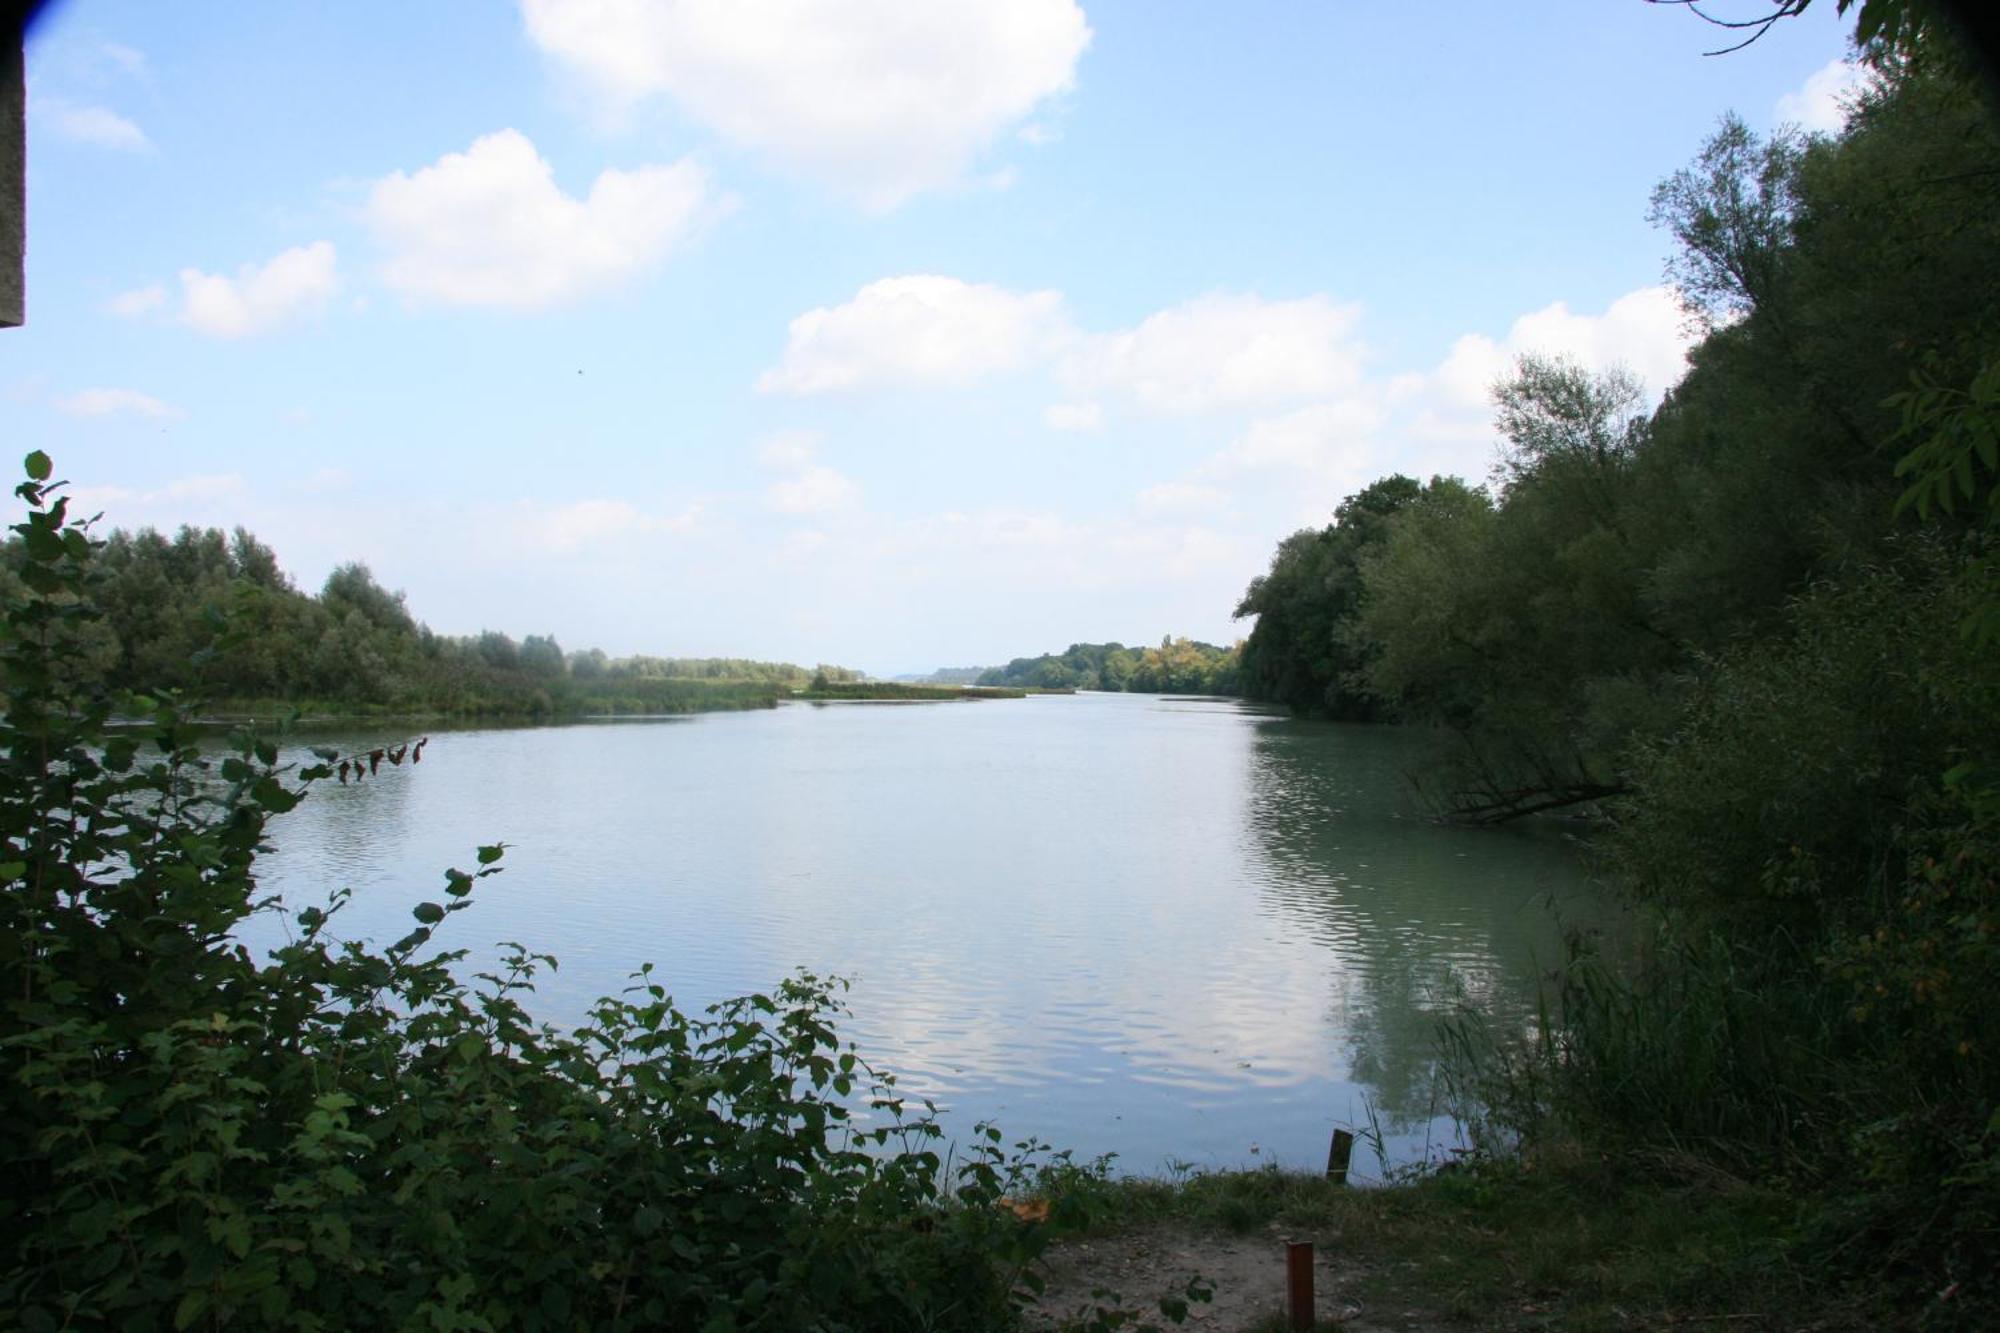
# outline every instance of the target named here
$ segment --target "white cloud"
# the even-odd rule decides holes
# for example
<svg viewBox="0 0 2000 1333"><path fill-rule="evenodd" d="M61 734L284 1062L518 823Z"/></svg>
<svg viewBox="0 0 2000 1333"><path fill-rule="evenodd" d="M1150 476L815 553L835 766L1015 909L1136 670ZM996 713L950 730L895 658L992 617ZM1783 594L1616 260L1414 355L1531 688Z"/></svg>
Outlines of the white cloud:
<svg viewBox="0 0 2000 1333"><path fill-rule="evenodd" d="M1365 352L1353 335L1360 316L1360 306L1338 304L1323 295L1269 302L1253 295L1210 294L1154 314L1130 330L1093 338L1065 359L1063 377L1080 388L1118 390L1152 411L1182 413L1325 396L1349 390L1361 380Z"/></svg>
<svg viewBox="0 0 2000 1333"><path fill-rule="evenodd" d="M1686 372L1685 355L1692 341L1680 303L1670 288L1660 286L1637 289L1613 302L1601 315L1577 314L1561 301L1518 318L1502 341L1474 333L1460 338L1430 379L1446 405L1490 413L1492 384L1510 373L1515 357L1527 353L1568 357L1597 370L1623 365L1637 375L1654 395L1663 392Z"/></svg>
<svg viewBox="0 0 2000 1333"><path fill-rule="evenodd" d="M811 515L835 513L859 506L861 487L835 469L814 462L819 441L818 433L800 429L776 432L760 443L756 452L757 463L765 469L787 474L769 486L765 499L771 509L787 515Z"/></svg>
<svg viewBox="0 0 2000 1333"><path fill-rule="evenodd" d="M1560 301L1517 318L1501 338L1478 332L1459 337L1442 360L1428 372L1399 374L1383 382L1375 396L1392 423L1381 435L1401 441L1400 453L1387 464L1413 474L1449 473L1480 480L1491 467L1496 436L1491 395L1494 384L1511 375L1517 358L1529 353L1568 358L1598 372L1621 366L1636 375L1655 399L1675 384L1686 371L1686 353L1693 340L1675 293L1664 287L1645 287L1625 294L1598 314L1579 313Z"/></svg>
<svg viewBox="0 0 2000 1333"><path fill-rule="evenodd" d="M235 338L268 331L322 307L337 289L336 254L331 242L321 241L284 251L262 265L245 264L233 278L184 267L179 273L182 295L178 321L214 337ZM155 289L147 288L116 298L112 307L122 314L142 313L162 304L154 295Z"/></svg>
<svg viewBox="0 0 2000 1333"><path fill-rule="evenodd" d="M703 512L702 506L694 503L671 515L648 514L625 500L598 498L547 506L523 503L519 531L530 544L544 550L569 551L591 544L638 534L687 532L695 526Z"/></svg>
<svg viewBox="0 0 2000 1333"><path fill-rule="evenodd" d="M1362 397L1311 405L1281 416L1255 420L1203 469L1213 476L1263 470L1285 470L1321 474L1351 474L1365 466L1372 453L1372 441L1387 419L1383 409Z"/></svg>
<svg viewBox="0 0 2000 1333"><path fill-rule="evenodd" d="M36 98L30 106L31 123L46 126L59 137L75 142L120 151L143 151L152 147L149 139L134 122L105 107L75 103L55 98Z"/></svg>
<svg viewBox="0 0 2000 1333"><path fill-rule="evenodd" d="M161 311L166 307L169 301L167 290L164 285L156 283L119 294L109 302L108 307L111 313L123 318L138 318Z"/></svg>
<svg viewBox="0 0 2000 1333"><path fill-rule="evenodd" d="M109 506L117 511L113 516L120 526L147 522L146 510L165 510L176 519L191 520L215 511L216 506L238 512L249 491L240 473L200 475L174 480L149 490L115 486L75 486L69 490L73 511L84 513L101 512Z"/></svg>
<svg viewBox="0 0 2000 1333"><path fill-rule="evenodd" d="M381 270L385 283L409 296L451 304L533 309L584 296L651 267L729 204L714 197L706 171L691 161L600 173L583 199L564 194L532 142L517 130L507 129L478 138L464 153L451 153L412 174L394 173L373 185L365 216L389 254Z"/></svg>
<svg viewBox="0 0 2000 1333"><path fill-rule="evenodd" d="M1066 336L1060 294L1054 291L1022 293L943 276L921 274L882 279L865 286L845 305L812 309L790 321L787 346L779 365L759 378L759 391L807 395L880 383L962 385L1042 359Z"/></svg>
<svg viewBox="0 0 2000 1333"><path fill-rule="evenodd" d="M760 466L781 470L797 469L806 466L813 459L820 438L818 432L803 430L783 430L766 437L758 446L756 457Z"/></svg>
<svg viewBox="0 0 2000 1333"><path fill-rule="evenodd" d="M158 420L183 418L185 413L153 396L132 389L99 387L86 389L56 400L55 406L65 414L82 417L102 417L126 414Z"/></svg>
<svg viewBox="0 0 2000 1333"><path fill-rule="evenodd" d="M1800 89L1784 94L1776 103L1775 114L1777 121L1797 124L1809 132L1834 134L1844 129L1852 100L1869 82L1869 72L1862 66L1838 57L1810 75Z"/></svg>
<svg viewBox="0 0 2000 1333"><path fill-rule="evenodd" d="M918 192L957 183L981 150L1048 100L1074 86L1076 64L1091 39L1090 28L1074 0L701 0L522 0L529 38L616 105L663 95L729 142L881 210L892 209Z"/></svg>
<svg viewBox="0 0 2000 1333"><path fill-rule="evenodd" d="M1085 337L1070 326L1059 291L1021 292L940 275L918 274L877 280L840 306L815 308L793 319L781 363L758 379L759 390L804 395L880 384L961 386L1008 371L1053 363L1062 382L1080 397L1045 408L1044 422L1054 430L1093 430L1103 423L1103 405L1086 395L1111 391L1151 411L1181 413L1282 403L1348 391L1361 380L1364 350L1354 336L1360 308L1317 296L1271 302L1249 295L1211 294L1156 313L1129 330Z"/></svg>
<svg viewBox="0 0 2000 1333"><path fill-rule="evenodd" d="M1223 508L1228 498L1217 487L1187 482L1164 482L1145 488L1137 497L1138 508L1148 513L1207 512Z"/></svg>
<svg viewBox="0 0 2000 1333"><path fill-rule="evenodd" d="M771 507L781 513L798 515L831 513L855 507L860 501L860 488L856 483L833 469L822 465L811 465L789 478L774 483L769 489L768 498Z"/></svg>
<svg viewBox="0 0 2000 1333"><path fill-rule="evenodd" d="M1101 405L1093 400L1076 403L1060 403L1050 405L1044 409L1043 417L1046 425L1052 430L1067 432L1095 431L1103 425L1103 413Z"/></svg>
<svg viewBox="0 0 2000 1333"><path fill-rule="evenodd" d="M969 513L949 511L910 518L867 536L861 546L843 545L821 553L815 568L837 574L846 583L924 582L951 589L955 598L969 591L988 618L1015 601L1006 591L1032 579L1063 590L1065 596L1091 590L1170 589L1176 598L1186 593L1186 579L1220 583L1213 600L1218 605L1240 585L1237 571L1253 570L1267 543L1263 533L1247 540L1173 522L1078 520L1053 511L997 507ZM1193 626L1179 623L1173 629L1182 633Z"/></svg>

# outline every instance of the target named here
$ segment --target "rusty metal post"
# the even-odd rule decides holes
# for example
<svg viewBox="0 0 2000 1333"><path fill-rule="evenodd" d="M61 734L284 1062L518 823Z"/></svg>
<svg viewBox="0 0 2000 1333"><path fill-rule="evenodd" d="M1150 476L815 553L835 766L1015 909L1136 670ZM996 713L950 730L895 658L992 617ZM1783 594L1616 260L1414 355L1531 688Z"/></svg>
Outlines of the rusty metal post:
<svg viewBox="0 0 2000 1333"><path fill-rule="evenodd" d="M1291 1242L1286 1246L1288 1327L1296 1333L1310 1333L1315 1321L1314 1261L1314 1245L1310 1242Z"/></svg>
<svg viewBox="0 0 2000 1333"><path fill-rule="evenodd" d="M1326 1170L1327 1178L1337 1184L1345 1184L1355 1138L1354 1134L1344 1129L1335 1129L1331 1140Z"/></svg>

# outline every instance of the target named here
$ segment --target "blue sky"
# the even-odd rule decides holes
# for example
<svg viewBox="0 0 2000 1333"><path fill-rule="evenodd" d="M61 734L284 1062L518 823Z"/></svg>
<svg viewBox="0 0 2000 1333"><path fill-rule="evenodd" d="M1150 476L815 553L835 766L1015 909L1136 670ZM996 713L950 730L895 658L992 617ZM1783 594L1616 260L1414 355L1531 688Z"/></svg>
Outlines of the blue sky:
<svg viewBox="0 0 2000 1333"><path fill-rule="evenodd" d="M1686 335L1660 276L1668 242L1645 222L1647 196L1732 108L1753 125L1837 126L1844 28L1826 3L1741 53L1705 60L1718 35L1684 13L1631 0L1552 0L1545 4L1171 3L1154 0L542 0L502 3L177 5L77 0L54 6L30 38L29 325L0 335L0 417L18 448L40 447L113 524L249 526L308 589L341 560L362 559L437 630L554 633L567 648L841 662L885 673L1005 660L1086 639L1237 638L1229 612L1278 539L1388 471L1485 476L1493 452L1484 389L1521 350L1627 364L1657 392L1674 378Z"/></svg>

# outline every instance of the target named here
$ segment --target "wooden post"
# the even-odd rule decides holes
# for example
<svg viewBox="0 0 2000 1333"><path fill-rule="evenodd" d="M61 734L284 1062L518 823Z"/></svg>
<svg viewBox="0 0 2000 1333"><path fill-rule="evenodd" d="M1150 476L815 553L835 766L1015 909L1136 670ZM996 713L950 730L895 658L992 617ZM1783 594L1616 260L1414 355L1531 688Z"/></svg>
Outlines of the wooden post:
<svg viewBox="0 0 2000 1333"><path fill-rule="evenodd" d="M1296 1333L1309 1333L1315 1322L1314 1264L1314 1245L1310 1242L1291 1242L1286 1246L1288 1327Z"/></svg>
<svg viewBox="0 0 2000 1333"><path fill-rule="evenodd" d="M1355 1136L1347 1129L1335 1129L1331 1140L1326 1170L1326 1178L1338 1184L1345 1184L1347 1177Z"/></svg>

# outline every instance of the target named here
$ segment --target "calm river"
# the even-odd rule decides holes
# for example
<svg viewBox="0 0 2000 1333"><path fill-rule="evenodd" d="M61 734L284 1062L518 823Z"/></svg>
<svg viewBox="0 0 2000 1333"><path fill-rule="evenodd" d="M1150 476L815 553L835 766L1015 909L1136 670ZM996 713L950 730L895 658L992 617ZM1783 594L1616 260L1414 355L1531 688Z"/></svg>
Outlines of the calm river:
<svg viewBox="0 0 2000 1333"><path fill-rule="evenodd" d="M533 1004L541 1018L567 1023L647 960L684 1008L767 987L798 966L853 979L843 1034L914 1096L935 1097L956 1137L981 1118L1144 1174L1192 1164L1319 1166L1332 1127L1380 1121L1393 1163L1457 1141L1434 1084L1434 1016L1469 1000L1515 1019L1531 1011L1537 973L1557 956L1557 918L1586 919L1599 910L1569 848L1547 833L1446 829L1423 820L1404 789L1414 741L1394 729L1299 722L1231 702L1120 694L927 705L805 705L677 719L435 733L421 763L355 786L326 785L277 824L261 884L303 907L343 884L356 892L340 933L388 942L406 931L414 903L439 896L445 866L471 867L477 843L507 841L506 873L480 883L472 910L451 918L441 941L485 956L506 939L561 958ZM340 732L310 737L345 749L407 734ZM1363 1150L1356 1171L1380 1170Z"/></svg>

